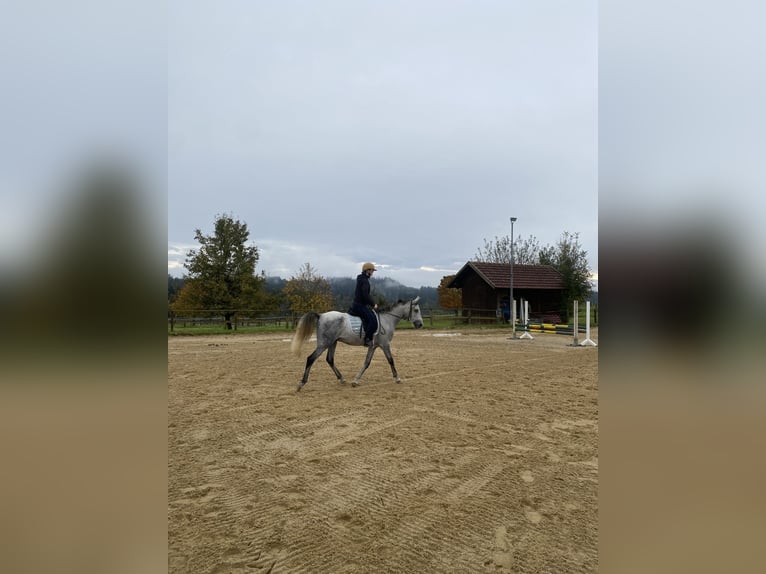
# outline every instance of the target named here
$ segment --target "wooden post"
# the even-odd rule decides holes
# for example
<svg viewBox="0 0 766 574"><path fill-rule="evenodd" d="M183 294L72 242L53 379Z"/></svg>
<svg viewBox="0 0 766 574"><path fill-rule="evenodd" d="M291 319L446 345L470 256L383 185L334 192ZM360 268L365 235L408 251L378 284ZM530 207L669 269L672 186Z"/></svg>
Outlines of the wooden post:
<svg viewBox="0 0 766 574"><path fill-rule="evenodd" d="M590 301L586 301L586 339L579 344L582 346L588 346L586 345L594 346L598 344L591 340L590 335Z"/></svg>
<svg viewBox="0 0 766 574"><path fill-rule="evenodd" d="M578 302L576 299L573 304L573 311L574 315L572 321L569 322L573 325L573 346L578 346L579 344L578 333L579 329L578 320Z"/></svg>

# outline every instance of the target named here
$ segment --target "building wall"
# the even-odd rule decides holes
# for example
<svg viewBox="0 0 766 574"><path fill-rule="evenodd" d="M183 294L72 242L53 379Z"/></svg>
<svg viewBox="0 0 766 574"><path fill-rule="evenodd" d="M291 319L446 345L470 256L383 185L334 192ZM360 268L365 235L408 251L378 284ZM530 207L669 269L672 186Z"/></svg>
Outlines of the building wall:
<svg viewBox="0 0 766 574"><path fill-rule="evenodd" d="M529 301L529 307L530 313L539 312L558 312L562 301L562 291L542 290L514 290L514 297L517 301L523 298Z"/></svg>
<svg viewBox="0 0 766 574"><path fill-rule="evenodd" d="M462 291L462 304L464 309L481 310L483 314L490 315L494 314L497 309L508 302L510 294L509 290L503 289L493 289L477 276L465 281ZM541 313L561 313L562 291L518 289L514 289L514 298L518 303L522 298L528 301L530 314Z"/></svg>
<svg viewBox="0 0 766 574"><path fill-rule="evenodd" d="M468 309L492 310L493 314L497 306L497 297L494 289L493 289L477 275L472 275L465 280L462 290L462 302L463 308Z"/></svg>
<svg viewBox="0 0 766 574"><path fill-rule="evenodd" d="M562 314L562 291L558 290L514 290L514 299L518 301L523 298L529 302L529 308L530 318L534 320L536 316L544 316L546 322L559 322L552 317L558 316L560 321Z"/></svg>
<svg viewBox="0 0 766 574"><path fill-rule="evenodd" d="M497 309L507 306L510 294L510 288L496 289L489 284L475 271L469 270L461 277L462 299L462 305L465 313L469 308L474 315L478 314L490 316L494 316ZM529 301L530 316L540 315L552 317L556 315L563 316L562 302L564 293L563 289L540 289L514 288L513 292L514 298L518 303L522 298Z"/></svg>

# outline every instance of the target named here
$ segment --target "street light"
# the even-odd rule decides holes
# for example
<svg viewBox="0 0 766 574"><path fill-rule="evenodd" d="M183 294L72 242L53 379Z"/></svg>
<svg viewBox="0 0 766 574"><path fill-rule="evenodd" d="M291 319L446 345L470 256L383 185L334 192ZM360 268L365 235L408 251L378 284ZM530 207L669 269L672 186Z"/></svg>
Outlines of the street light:
<svg viewBox="0 0 766 574"><path fill-rule="evenodd" d="M513 277L514 255L514 238L513 225L517 218L515 217L510 217L511 227L511 251L510 274L510 289L509 312L509 318L512 324L512 338L516 339L515 320L515 307L513 297Z"/></svg>

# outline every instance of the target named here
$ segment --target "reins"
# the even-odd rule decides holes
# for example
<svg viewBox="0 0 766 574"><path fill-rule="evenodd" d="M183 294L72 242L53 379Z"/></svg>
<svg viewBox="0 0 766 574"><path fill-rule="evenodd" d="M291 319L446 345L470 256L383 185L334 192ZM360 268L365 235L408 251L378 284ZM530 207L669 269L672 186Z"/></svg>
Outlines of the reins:
<svg viewBox="0 0 766 574"><path fill-rule="evenodd" d="M384 311L381 313L390 315L400 318L398 319L403 319L405 318L405 314L404 314L400 316L390 311ZM413 303L411 299L410 302L409 312L407 315L407 320L411 321L412 315Z"/></svg>

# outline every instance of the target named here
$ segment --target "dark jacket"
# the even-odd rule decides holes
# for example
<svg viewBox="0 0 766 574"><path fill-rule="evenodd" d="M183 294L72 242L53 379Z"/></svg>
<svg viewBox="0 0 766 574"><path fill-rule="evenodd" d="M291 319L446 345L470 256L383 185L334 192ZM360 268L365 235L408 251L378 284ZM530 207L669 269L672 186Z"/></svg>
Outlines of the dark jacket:
<svg viewBox="0 0 766 574"><path fill-rule="evenodd" d="M365 334L365 340L371 339L377 328L377 320L375 314L371 309L375 304L370 294L370 281L368 275L364 272L357 276L357 280L353 304L349 310L350 314L361 317Z"/></svg>
<svg viewBox="0 0 766 574"><path fill-rule="evenodd" d="M375 304L370 294L370 280L367 274L363 272L356 277L356 286L353 304L358 304L368 306L374 306Z"/></svg>

